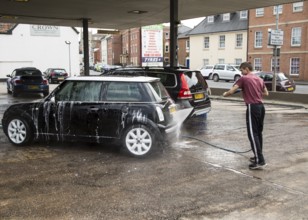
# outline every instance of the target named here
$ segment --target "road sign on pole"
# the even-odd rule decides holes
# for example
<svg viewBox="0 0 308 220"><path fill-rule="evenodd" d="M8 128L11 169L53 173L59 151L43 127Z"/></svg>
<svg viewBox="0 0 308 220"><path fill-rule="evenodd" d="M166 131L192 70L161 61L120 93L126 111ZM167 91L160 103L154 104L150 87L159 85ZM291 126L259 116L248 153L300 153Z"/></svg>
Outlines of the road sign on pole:
<svg viewBox="0 0 308 220"><path fill-rule="evenodd" d="M282 46L283 44L283 31L281 30L271 30L270 35L269 45L276 46Z"/></svg>

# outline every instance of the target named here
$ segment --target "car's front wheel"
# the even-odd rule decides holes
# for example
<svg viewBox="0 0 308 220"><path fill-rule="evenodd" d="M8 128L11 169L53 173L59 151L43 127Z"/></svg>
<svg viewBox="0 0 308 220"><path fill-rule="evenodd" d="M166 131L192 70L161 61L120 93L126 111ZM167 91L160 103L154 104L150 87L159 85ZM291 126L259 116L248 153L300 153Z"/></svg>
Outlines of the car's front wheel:
<svg viewBox="0 0 308 220"><path fill-rule="evenodd" d="M216 74L214 74L213 77L213 81L218 82L219 80L219 76Z"/></svg>
<svg viewBox="0 0 308 220"><path fill-rule="evenodd" d="M9 119L8 125L7 128L7 134L10 142L16 145L25 145L29 143L33 140L33 132L28 122L24 119L20 117L16 116Z"/></svg>
<svg viewBox="0 0 308 220"><path fill-rule="evenodd" d="M151 152L154 147L156 143L155 136L154 132L153 132L145 126L143 125L135 125L130 127L126 130L126 131L123 137L123 144L124 148L128 151L129 154L136 157L143 157L147 155Z"/></svg>

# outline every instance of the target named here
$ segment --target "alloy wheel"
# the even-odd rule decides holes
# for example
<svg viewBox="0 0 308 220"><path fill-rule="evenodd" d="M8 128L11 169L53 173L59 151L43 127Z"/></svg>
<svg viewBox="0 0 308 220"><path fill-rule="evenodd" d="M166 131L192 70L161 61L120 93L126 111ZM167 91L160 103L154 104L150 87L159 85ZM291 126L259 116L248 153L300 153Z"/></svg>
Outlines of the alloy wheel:
<svg viewBox="0 0 308 220"><path fill-rule="evenodd" d="M27 131L26 126L23 121L22 121L18 119L15 119L11 121L8 126L8 135L11 141L16 144L20 144L24 142L26 139L27 135Z"/></svg>
<svg viewBox="0 0 308 220"><path fill-rule="evenodd" d="M128 131L127 136L126 134L125 142L127 150L132 154L136 156L142 156L148 153L150 150L153 144L152 136L151 135L146 129L139 127L138 128L134 128Z"/></svg>

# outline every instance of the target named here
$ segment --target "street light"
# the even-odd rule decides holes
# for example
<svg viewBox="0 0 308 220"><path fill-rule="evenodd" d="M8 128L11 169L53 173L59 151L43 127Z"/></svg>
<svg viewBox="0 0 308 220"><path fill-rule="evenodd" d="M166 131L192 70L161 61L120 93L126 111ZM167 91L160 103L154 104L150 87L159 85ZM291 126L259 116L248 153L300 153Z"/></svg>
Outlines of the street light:
<svg viewBox="0 0 308 220"><path fill-rule="evenodd" d="M69 76L71 76L71 61L70 48L71 42L70 41L66 41L64 42L68 45L69 51Z"/></svg>

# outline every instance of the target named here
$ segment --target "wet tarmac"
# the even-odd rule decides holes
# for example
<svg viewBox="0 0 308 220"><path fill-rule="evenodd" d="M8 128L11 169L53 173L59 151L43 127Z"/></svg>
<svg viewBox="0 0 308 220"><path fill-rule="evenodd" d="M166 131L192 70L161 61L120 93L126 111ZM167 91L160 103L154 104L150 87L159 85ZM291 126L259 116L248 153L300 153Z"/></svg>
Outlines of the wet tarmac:
<svg viewBox="0 0 308 220"><path fill-rule="evenodd" d="M308 109L292 106L266 104L266 114L264 132L264 154L268 164L264 170L252 171L248 169L249 159L252 155L247 136L244 117L245 105L241 102L214 99L212 110L207 117L199 117L185 122L181 130L181 137L171 145L158 147L149 157L142 159L131 158L112 144L97 145L82 143L38 143L25 147L16 147L11 145L0 129L0 219L135 219L177 219L186 220L221 219L307 219L308 213ZM31 99L28 97L20 97L20 99Z"/></svg>

